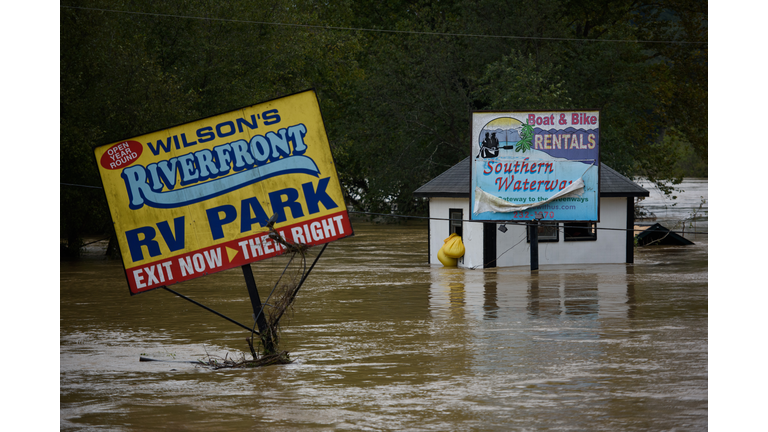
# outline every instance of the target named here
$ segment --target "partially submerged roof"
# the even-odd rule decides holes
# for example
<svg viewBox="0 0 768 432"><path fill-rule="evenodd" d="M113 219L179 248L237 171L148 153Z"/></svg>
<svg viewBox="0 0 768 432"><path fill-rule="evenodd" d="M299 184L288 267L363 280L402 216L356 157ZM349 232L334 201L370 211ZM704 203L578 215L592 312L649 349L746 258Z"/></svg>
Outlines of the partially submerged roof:
<svg viewBox="0 0 768 432"><path fill-rule="evenodd" d="M468 157L463 160L425 184L416 190L413 195L417 197L447 197L470 198L470 158ZM601 162L600 183L600 197L649 197L649 192L631 180Z"/></svg>
<svg viewBox="0 0 768 432"><path fill-rule="evenodd" d="M635 236L638 245L642 246L651 245L693 245L693 242L680 235L657 223L646 229Z"/></svg>

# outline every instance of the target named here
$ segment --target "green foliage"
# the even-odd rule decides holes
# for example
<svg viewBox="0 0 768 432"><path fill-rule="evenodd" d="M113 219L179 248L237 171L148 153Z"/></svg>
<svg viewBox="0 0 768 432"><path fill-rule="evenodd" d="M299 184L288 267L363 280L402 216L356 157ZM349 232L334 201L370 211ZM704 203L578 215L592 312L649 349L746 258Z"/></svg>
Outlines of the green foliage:
<svg viewBox="0 0 768 432"><path fill-rule="evenodd" d="M354 35L346 33L298 30L294 28L244 22L310 23L314 20L325 20L310 3L284 2L283 8L271 2L233 1L212 3L203 1L160 3L142 0L129 3L90 1L77 6L106 9L111 11L62 8L60 33L61 143L61 183L100 186L93 147L117 141L314 87L323 102L330 107L329 120L335 120L336 106L346 98L348 85L361 77L355 56L359 49ZM61 233L67 240L66 252L75 254L83 234L110 232L111 224L103 193L99 190L61 186ZM198 19L194 17L222 18L229 21ZM117 11L141 12L141 14L121 13Z"/></svg>
<svg viewBox="0 0 768 432"><path fill-rule="evenodd" d="M570 107L572 102L565 87L564 81L560 78L563 68L550 63L537 62L532 53L527 55L514 51L509 55L504 55L497 61L486 66L484 73L477 81L477 89L475 93L475 97L486 102L485 109L494 110L531 110L564 109L554 107Z"/></svg>

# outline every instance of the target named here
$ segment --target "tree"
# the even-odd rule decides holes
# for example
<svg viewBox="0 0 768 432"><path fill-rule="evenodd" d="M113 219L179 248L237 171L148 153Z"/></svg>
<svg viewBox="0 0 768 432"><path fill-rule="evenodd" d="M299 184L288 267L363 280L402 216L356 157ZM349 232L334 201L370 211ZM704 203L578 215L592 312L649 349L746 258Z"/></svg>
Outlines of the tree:
<svg viewBox="0 0 768 432"><path fill-rule="evenodd" d="M347 32L298 31L293 27L278 24L309 23L320 18L312 1L257 2L238 0L214 3L196 0L170 3L160 3L140 0L125 4L110 3L108 10L98 10L100 2L82 2L84 8L62 8L60 33L61 135L61 183L96 186L100 184L92 150L94 146L106 144L315 87L323 105L335 108L345 96L346 86L360 74L355 64L356 36ZM75 252L84 233L111 231L105 199L91 189L61 186L61 233Z"/></svg>
<svg viewBox="0 0 768 432"><path fill-rule="evenodd" d="M682 0L619 2L608 0L565 1L562 20L574 30L576 37L598 40L592 43L572 43L564 58L572 67L568 69L572 74L565 77L569 93L578 101L601 109L601 153L604 161L626 175L644 176L655 182L666 192L672 192L671 184L679 183L682 173L678 170L681 148L670 143L690 143L702 159L707 160L707 83L706 64L707 18L706 3ZM639 39L639 43L613 42Z"/></svg>
<svg viewBox="0 0 768 432"><path fill-rule="evenodd" d="M77 3L84 8L61 7L61 183L100 185L92 151L95 147L311 88L317 91L338 173L349 202L358 209L388 213L395 203L400 213L426 213L425 202L412 197L413 190L469 155L470 111L492 109L601 109L601 159L625 175L644 175L666 186L682 175L681 167L705 165L707 150L707 4L690 0L633 1L603 0L547 0L525 3L496 0L422 0L317 2L313 0L230 0L213 3L201 0L165 3L142 0L115 3L90 0ZM76 251L81 236L89 230L104 232L111 230L105 200L91 189L62 186L61 231Z"/></svg>

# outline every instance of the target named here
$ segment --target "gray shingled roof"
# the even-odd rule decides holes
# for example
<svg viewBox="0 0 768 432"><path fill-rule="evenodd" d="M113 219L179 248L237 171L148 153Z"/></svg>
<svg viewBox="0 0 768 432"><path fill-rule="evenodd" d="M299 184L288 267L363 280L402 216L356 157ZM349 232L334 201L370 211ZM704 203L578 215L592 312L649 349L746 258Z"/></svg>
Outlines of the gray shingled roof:
<svg viewBox="0 0 768 432"><path fill-rule="evenodd" d="M628 178L622 175L613 169L602 163L601 162L600 181L600 197L649 197L649 192Z"/></svg>
<svg viewBox="0 0 768 432"><path fill-rule="evenodd" d="M470 197L470 158L468 157L425 184L416 190L413 195L417 197ZM649 197L649 192L626 177L601 162L600 183L600 197Z"/></svg>

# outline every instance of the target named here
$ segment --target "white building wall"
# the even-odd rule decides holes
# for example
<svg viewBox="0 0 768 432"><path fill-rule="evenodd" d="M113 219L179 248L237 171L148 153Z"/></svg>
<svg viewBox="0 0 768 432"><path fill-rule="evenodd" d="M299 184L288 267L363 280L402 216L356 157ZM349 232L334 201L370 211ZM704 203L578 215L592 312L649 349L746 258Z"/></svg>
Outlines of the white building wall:
<svg viewBox="0 0 768 432"><path fill-rule="evenodd" d="M573 241L565 242L561 222L558 242L539 242L539 265L560 264L575 264L626 263L626 198L600 198L600 213L601 221L597 224L598 228L614 228L618 230L597 230L597 241ZM446 220L430 220L430 264L442 265L437 258L437 253L449 235L449 209L462 208L465 220L469 219L469 199L455 198L430 198L430 217ZM507 233L497 232L497 267L530 266L530 245L527 241L525 226L509 224ZM482 268L483 248L483 224L478 222L464 222L463 227L463 240L466 250L465 256L459 260L459 267Z"/></svg>
<svg viewBox="0 0 768 432"><path fill-rule="evenodd" d="M430 215L429 228L429 264L441 264L437 257L437 253L443 245L444 241L449 235L450 230L448 221L449 213L449 209L456 208L462 208L465 214L468 212L469 203L468 200L455 198L430 198L429 203L429 211Z"/></svg>
<svg viewBox="0 0 768 432"><path fill-rule="evenodd" d="M429 260L430 264L441 264L437 257L437 253L443 245L445 239L450 236L449 209L462 209L464 221L469 220L469 200L461 198L430 198L430 218L438 218L442 220L430 219L430 255ZM476 223L464 222L462 240L466 250L464 257L460 258L458 262L458 267L473 267L481 264L482 258L483 236L482 223Z"/></svg>

